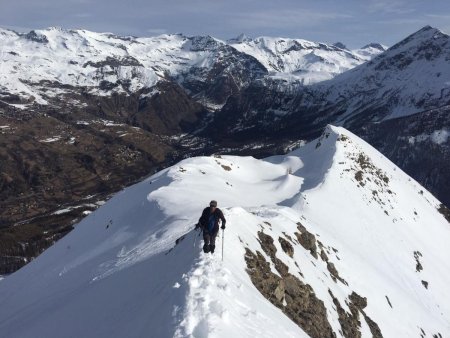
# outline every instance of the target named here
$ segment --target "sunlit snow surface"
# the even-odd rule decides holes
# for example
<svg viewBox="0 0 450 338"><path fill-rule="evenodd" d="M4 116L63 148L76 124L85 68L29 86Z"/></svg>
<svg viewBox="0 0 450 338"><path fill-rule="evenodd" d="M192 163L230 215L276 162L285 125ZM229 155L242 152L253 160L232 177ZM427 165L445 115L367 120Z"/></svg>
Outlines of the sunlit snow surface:
<svg viewBox="0 0 450 338"><path fill-rule="evenodd" d="M218 47L226 45L225 42L209 37L187 37L180 34L163 35L150 38L122 37L107 33L97 33L85 30L68 30L53 28L31 31L36 35L31 38L6 29L0 29L0 101L2 91L16 94L23 98L35 100L39 104L48 104L46 97L57 97L65 91L60 85L86 88L93 95L110 95L114 92L125 92L121 85L110 89L99 89L100 82L105 81L112 83L130 81L129 91L134 92L143 88L150 88L169 74L174 77L188 71L191 67L209 69L213 67L221 53L217 53ZM366 61L370 56L357 56L358 54L303 40L264 38L254 39L254 44L229 44L238 50L256 57L271 72L271 76L287 78L309 84L328 79ZM285 53L288 48L301 46L307 49ZM377 55L380 51L364 50L369 55ZM143 96L150 96L158 92L154 90ZM193 39L200 45L193 46ZM216 46L208 46L213 41Z"/></svg>
<svg viewBox="0 0 450 338"><path fill-rule="evenodd" d="M307 85L327 80L356 66L361 64L382 52L373 48L369 48L352 51L326 45L322 43L317 43L301 39L296 39L265 37L261 37L253 39L247 39L230 43L233 47L242 52L251 55L263 64L273 77L293 81L299 81Z"/></svg>
<svg viewBox="0 0 450 338"><path fill-rule="evenodd" d="M450 226L437 209L439 202L418 184L370 146L343 128L329 127L322 138L306 145L285 156L272 157L265 160L237 156L203 157L187 159L119 193L76 226L74 230L35 260L0 282L0 332L6 337L306 337L303 331L261 295L253 285L246 271L245 248L263 253L256 234L261 230L273 237L278 257L288 266L291 273L303 272L302 281L310 285L326 306L328 319L337 337L341 337L338 316L328 290L332 291L346 310L345 299L354 291L368 299L367 313L379 326L384 337L420 337L421 329L430 335L440 332L444 338L450 333L450 264L449 260ZM299 221L327 247L334 248L328 256L348 285L333 281L323 261L315 259L300 245L295 245L293 259L283 252L277 238L285 233L293 237ZM203 209L211 199L217 199L227 219L225 238L220 234L214 256L201 252L202 240L193 229ZM371 176L363 170L364 186L354 176L359 169L357 160L362 153L378 174ZM422 271L416 272L415 251L420 251ZM363 318L361 330L363 337L372 337ZM221 260L221 249L224 242L224 261ZM422 284L422 280L429 282L427 290Z"/></svg>
<svg viewBox="0 0 450 338"><path fill-rule="evenodd" d="M323 84L327 94L326 99L330 102L339 101L342 95L347 96L351 103L340 117L342 121L358 113L361 107L372 107L376 110L377 106L381 104L388 105L383 108L386 112L385 120L411 115L429 109L433 109L447 104L450 87L450 71L448 53L448 47L450 43L450 36L437 29L427 26L406 38L383 53L367 62L333 78L328 82Z"/></svg>

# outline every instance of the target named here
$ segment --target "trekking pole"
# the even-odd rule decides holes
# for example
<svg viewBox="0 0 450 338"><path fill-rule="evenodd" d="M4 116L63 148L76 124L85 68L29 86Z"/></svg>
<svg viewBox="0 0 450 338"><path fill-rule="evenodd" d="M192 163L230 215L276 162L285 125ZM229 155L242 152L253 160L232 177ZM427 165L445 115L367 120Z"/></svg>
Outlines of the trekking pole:
<svg viewBox="0 0 450 338"><path fill-rule="evenodd" d="M224 229L222 229L222 235L223 233L222 238L222 260L223 262L224 254Z"/></svg>
<svg viewBox="0 0 450 338"><path fill-rule="evenodd" d="M196 246L196 242L198 236L199 238L199 234L197 234L197 228L195 228L194 231L195 231L194 240L194 247Z"/></svg>

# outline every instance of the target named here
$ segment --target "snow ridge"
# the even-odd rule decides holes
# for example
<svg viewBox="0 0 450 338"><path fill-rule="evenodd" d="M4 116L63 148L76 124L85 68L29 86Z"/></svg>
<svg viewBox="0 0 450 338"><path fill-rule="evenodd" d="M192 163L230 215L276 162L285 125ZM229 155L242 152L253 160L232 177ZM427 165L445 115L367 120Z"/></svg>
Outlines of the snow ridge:
<svg viewBox="0 0 450 338"><path fill-rule="evenodd" d="M324 307L326 320L337 337L343 337L343 314L355 310L361 324L353 327L365 337L372 337L377 327L385 337L409 337L435 334L444 336L450 332L449 300L450 264L447 260L450 229L446 220L437 210L441 204L433 196L368 144L343 128L329 126L320 138L286 155L259 160L249 157L225 156L189 158L122 191L76 226L74 230L32 262L0 282L0 330L7 336L34 337L84 336L139 337L150 335L160 337L276 337L315 337L310 325L296 325L289 309L303 305L294 285L303 285ZM204 206L214 197L227 218L227 229L218 237L216 253L212 255L201 252L202 240L193 229ZM274 294L266 295L249 264L250 253L266 264L265 282L278 283ZM223 262L220 255L222 243L225 249Z"/></svg>

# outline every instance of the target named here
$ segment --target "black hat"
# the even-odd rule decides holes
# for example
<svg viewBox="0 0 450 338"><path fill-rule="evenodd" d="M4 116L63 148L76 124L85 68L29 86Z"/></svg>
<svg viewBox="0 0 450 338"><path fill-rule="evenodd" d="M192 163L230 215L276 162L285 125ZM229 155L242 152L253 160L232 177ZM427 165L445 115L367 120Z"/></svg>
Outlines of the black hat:
<svg viewBox="0 0 450 338"><path fill-rule="evenodd" d="M217 207L217 201L213 200L210 202L210 207Z"/></svg>

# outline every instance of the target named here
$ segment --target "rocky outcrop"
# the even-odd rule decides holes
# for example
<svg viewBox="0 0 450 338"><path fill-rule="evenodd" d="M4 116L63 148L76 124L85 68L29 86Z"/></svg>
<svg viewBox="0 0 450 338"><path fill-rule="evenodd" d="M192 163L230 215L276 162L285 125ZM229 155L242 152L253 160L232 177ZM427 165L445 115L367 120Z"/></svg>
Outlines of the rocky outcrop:
<svg viewBox="0 0 450 338"><path fill-rule="evenodd" d="M443 215L446 220L450 223L450 211L444 204L440 204L440 207L438 209L439 212Z"/></svg>
<svg viewBox="0 0 450 338"><path fill-rule="evenodd" d="M318 258L316 240L315 236L306 230L306 228L299 222L296 224L298 225L297 229L301 232L296 232L295 234L299 243L307 250L310 252L313 257L317 259Z"/></svg>
<svg viewBox="0 0 450 338"><path fill-rule="evenodd" d="M329 289L329 293L333 300L333 302L337 309L339 322L341 324L342 332L343 336L347 338L360 338L361 334L360 330L361 326L360 317L360 312L370 329L373 338L381 338L383 337L379 328L377 324L369 317L365 314L364 309L367 305L367 299L358 295L357 293L353 292L349 297L349 301L346 303L350 310L350 313L346 312L341 305L339 301L333 294Z"/></svg>
<svg viewBox="0 0 450 338"><path fill-rule="evenodd" d="M247 271L254 285L261 293L265 297L273 304L279 308L292 320L313 338L336 337L329 323L327 317L326 309L323 302L318 299L311 287L290 273L286 265L279 260L276 256L276 248L272 237L259 231L258 236L262 250L269 256L271 261L275 266L280 275L273 273L270 267L270 263L265 258L259 251L255 253L246 247L245 259L247 266Z"/></svg>
<svg viewBox="0 0 450 338"><path fill-rule="evenodd" d="M292 258L293 256L294 251L293 247L290 242L283 238L284 237L279 237L279 242L283 250L286 254Z"/></svg>

